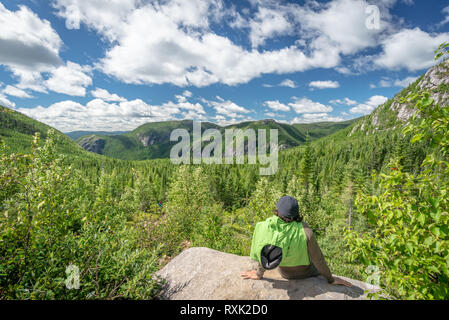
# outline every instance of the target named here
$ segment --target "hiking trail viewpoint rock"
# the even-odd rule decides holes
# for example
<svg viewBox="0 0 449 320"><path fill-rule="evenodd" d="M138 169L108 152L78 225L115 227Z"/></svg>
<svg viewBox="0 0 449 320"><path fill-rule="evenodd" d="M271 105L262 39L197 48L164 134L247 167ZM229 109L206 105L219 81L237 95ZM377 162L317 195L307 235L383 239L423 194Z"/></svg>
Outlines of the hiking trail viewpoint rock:
<svg viewBox="0 0 449 320"><path fill-rule="evenodd" d="M329 284L325 278L321 276L295 280L287 280L281 277L277 269L266 271L262 280L243 280L240 275L242 271L254 269L258 263L248 257L225 253L207 248L195 247L184 251L172 260L162 269L155 274L166 281L162 293L163 299L176 300L184 299L189 300L273 300L330 299L341 300L366 299L365 290L374 291L379 290L374 286L360 281L338 276L352 283L353 287L336 286Z"/></svg>

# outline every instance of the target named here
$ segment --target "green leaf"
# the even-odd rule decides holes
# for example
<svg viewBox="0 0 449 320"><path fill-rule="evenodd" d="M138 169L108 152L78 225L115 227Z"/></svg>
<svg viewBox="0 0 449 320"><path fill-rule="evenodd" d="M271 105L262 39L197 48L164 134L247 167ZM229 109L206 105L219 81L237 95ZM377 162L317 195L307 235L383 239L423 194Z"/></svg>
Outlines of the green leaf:
<svg viewBox="0 0 449 320"><path fill-rule="evenodd" d="M419 214L417 219L420 224L423 225L424 225L425 221L425 215L421 213Z"/></svg>
<svg viewBox="0 0 449 320"><path fill-rule="evenodd" d="M439 237L440 233L440 228L438 227L433 227L431 230L432 233L437 237Z"/></svg>
<svg viewBox="0 0 449 320"><path fill-rule="evenodd" d="M433 241L433 237L432 236L428 236L430 237L426 238L423 244L428 247L429 246L431 245Z"/></svg>

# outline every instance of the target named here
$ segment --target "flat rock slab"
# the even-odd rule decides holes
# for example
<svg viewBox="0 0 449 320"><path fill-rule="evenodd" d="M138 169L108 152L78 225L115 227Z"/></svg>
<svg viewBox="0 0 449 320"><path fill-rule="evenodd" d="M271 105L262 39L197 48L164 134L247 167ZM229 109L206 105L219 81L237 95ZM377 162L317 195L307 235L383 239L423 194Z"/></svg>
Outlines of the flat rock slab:
<svg viewBox="0 0 449 320"><path fill-rule="evenodd" d="M282 278L277 270L266 271L263 280L243 280L240 275L242 271L254 269L258 264L248 257L225 253L207 248L195 247L184 251L172 260L162 269L155 274L166 281L162 294L163 299L178 300L271 300L332 299L338 300L357 299L366 299L365 290L374 291L378 288L366 283L338 276L354 284L352 288L341 286L330 285L324 277L320 276L305 279L289 280Z"/></svg>

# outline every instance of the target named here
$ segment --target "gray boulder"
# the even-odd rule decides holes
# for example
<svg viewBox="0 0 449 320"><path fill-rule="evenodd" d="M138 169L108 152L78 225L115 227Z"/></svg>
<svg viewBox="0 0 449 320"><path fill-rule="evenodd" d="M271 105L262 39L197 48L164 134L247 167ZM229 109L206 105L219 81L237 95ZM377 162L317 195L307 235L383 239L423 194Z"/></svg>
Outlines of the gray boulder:
<svg viewBox="0 0 449 320"><path fill-rule="evenodd" d="M243 271L255 268L258 264L248 257L225 253L207 248L195 247L184 251L168 263L164 268L157 272L156 276L166 280L162 295L164 299L177 300L269 300L330 299L344 300L351 299L366 299L365 290L376 291L377 288L369 284L356 280L340 277L352 283L352 288L328 284L327 280L321 276L297 280L287 280L282 278L277 270L266 271L263 280L243 280L239 274Z"/></svg>

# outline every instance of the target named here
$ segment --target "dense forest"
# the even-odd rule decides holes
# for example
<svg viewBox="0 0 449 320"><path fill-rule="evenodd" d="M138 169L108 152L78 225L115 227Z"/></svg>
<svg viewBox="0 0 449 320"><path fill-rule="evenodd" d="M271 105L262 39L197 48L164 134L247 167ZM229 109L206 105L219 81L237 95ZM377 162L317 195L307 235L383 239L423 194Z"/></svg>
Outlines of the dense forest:
<svg viewBox="0 0 449 320"><path fill-rule="evenodd" d="M399 122L390 128L370 133L359 129L363 119L333 134L281 152L279 156L279 170L273 176L259 176L258 165L174 165L167 159L136 161L118 160L85 152L67 137L52 129L28 127L24 121L6 122L9 109L2 108L0 114L4 132L0 148L0 299L151 299L159 297L161 282L152 275L186 247L203 246L240 255L249 255L252 234L255 223L271 216L277 199L286 194L297 197L305 221L314 229L320 245L333 273L365 281L371 266L378 268L381 288L392 298L433 299L449 297L448 199L449 181L449 111L433 99L429 93L416 90L416 84L394 97L416 109L415 115L406 125ZM65 284L71 273L69 266L79 269L80 287L71 291ZM378 108L386 118L390 116L391 101ZM33 138L19 139L25 129ZM11 130L23 132L12 138ZM27 141L31 147L27 152L23 141Z"/></svg>

